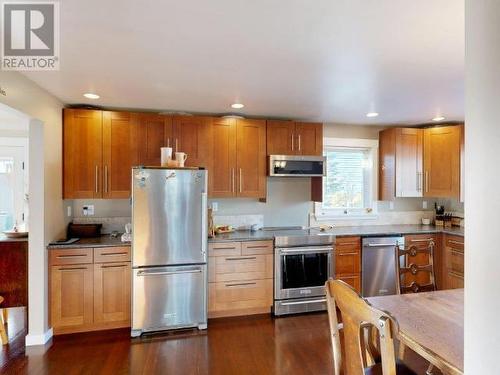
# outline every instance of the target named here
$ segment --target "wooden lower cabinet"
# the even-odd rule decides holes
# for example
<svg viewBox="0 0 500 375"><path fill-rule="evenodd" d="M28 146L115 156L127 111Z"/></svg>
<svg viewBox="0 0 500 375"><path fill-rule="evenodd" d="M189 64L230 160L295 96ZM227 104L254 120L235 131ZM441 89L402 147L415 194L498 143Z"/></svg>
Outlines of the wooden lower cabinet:
<svg viewBox="0 0 500 375"><path fill-rule="evenodd" d="M464 237L445 234L444 241L444 252L443 289L449 289L464 288Z"/></svg>
<svg viewBox="0 0 500 375"><path fill-rule="evenodd" d="M130 325L131 293L131 272L130 263L125 262L123 263L112 263L94 264L93 290L94 312L94 325L105 325L110 324L114 327L118 325L126 327Z"/></svg>
<svg viewBox="0 0 500 375"><path fill-rule="evenodd" d="M55 334L77 332L89 330L93 322L93 264L77 265L55 265L50 267L50 296L51 324Z"/></svg>
<svg viewBox="0 0 500 375"><path fill-rule="evenodd" d="M49 294L50 323L55 334L61 334L127 327L130 327L130 279L131 275L130 252L130 247L116 247L110 248L80 249L57 249L49 250L49 283L50 287ZM111 261L107 262L97 263L100 259L109 255ZM120 262L112 261L118 256L126 261Z"/></svg>
<svg viewBox="0 0 500 375"><path fill-rule="evenodd" d="M209 303L208 312L210 318L245 315L264 313L269 313L273 302L273 241L250 241L248 242L233 242L209 244L208 272L209 290Z"/></svg>
<svg viewBox="0 0 500 375"><path fill-rule="evenodd" d="M361 293L361 238L357 236L353 237L337 237L335 247L335 278L344 281L350 285L359 293Z"/></svg>

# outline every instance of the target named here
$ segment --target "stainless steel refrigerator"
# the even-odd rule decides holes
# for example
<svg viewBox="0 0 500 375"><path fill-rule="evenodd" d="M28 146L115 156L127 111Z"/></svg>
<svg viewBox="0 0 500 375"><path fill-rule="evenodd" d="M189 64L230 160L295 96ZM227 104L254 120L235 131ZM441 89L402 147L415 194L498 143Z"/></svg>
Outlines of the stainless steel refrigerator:
<svg viewBox="0 0 500 375"><path fill-rule="evenodd" d="M132 313L132 338L148 332L191 327L206 329L207 323L207 170L197 170L155 168L134 168L132 175L132 266L133 270L132 285L133 294Z"/></svg>

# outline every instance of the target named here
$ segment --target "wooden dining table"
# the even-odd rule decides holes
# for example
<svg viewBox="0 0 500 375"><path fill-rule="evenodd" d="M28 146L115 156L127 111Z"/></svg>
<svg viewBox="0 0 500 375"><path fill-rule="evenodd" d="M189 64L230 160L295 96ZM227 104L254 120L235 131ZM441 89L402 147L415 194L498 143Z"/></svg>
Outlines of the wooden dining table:
<svg viewBox="0 0 500 375"><path fill-rule="evenodd" d="M464 289L459 289L410 294L373 297L366 298L371 305L390 314L397 322L399 327L398 338L401 342L447 374L463 374L464 340Z"/></svg>

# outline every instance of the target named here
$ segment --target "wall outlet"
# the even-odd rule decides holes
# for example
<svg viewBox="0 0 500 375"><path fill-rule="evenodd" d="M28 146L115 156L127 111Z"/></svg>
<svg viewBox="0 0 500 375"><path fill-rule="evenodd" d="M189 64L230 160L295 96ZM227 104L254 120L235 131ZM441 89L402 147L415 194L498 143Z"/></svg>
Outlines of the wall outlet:
<svg viewBox="0 0 500 375"><path fill-rule="evenodd" d="M390 201L389 204L389 208L390 210L394 210L394 201Z"/></svg>
<svg viewBox="0 0 500 375"><path fill-rule="evenodd" d="M87 205L82 207L82 212L83 216L94 216L94 205Z"/></svg>
<svg viewBox="0 0 500 375"><path fill-rule="evenodd" d="M423 209L427 209L428 207L427 201L423 201L422 203L422 207Z"/></svg>
<svg viewBox="0 0 500 375"><path fill-rule="evenodd" d="M218 202L212 202L211 207L212 207L212 211L215 212L219 211L218 210Z"/></svg>
<svg viewBox="0 0 500 375"><path fill-rule="evenodd" d="M71 206L67 206L67 217L71 217L72 215L72 208Z"/></svg>

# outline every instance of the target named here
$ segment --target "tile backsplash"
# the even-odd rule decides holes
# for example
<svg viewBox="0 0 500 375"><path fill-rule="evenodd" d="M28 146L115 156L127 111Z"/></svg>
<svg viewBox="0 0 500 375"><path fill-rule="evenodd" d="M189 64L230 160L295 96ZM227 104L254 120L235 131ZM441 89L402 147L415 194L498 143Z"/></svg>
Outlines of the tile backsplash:
<svg viewBox="0 0 500 375"><path fill-rule="evenodd" d="M264 215L252 214L247 215L214 215L214 225L230 225L236 229L249 229L251 225L257 224L260 228L264 226Z"/></svg>

